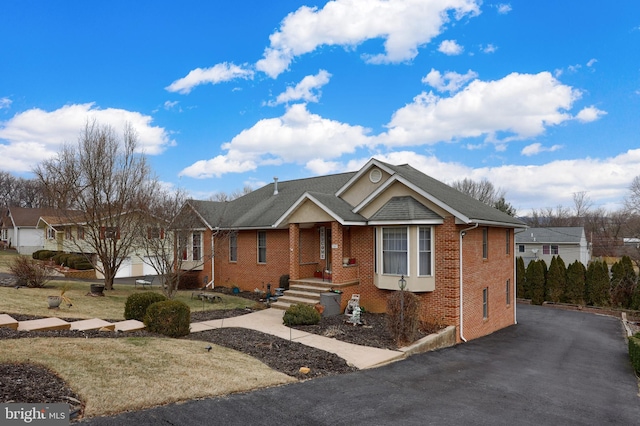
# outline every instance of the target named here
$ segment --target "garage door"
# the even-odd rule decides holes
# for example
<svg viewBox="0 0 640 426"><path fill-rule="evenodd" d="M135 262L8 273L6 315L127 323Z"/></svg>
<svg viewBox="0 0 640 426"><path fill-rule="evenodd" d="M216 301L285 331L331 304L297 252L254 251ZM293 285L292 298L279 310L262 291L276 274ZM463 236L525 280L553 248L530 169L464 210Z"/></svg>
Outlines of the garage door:
<svg viewBox="0 0 640 426"><path fill-rule="evenodd" d="M157 273L156 269L152 266L153 262L157 262L158 261L154 258L145 257L143 263L143 275L147 276L150 275L157 275Z"/></svg>
<svg viewBox="0 0 640 426"><path fill-rule="evenodd" d="M131 259L129 258L125 258L122 262L120 267L117 272L115 276L115 278L125 278L130 277L132 276L131 265Z"/></svg>

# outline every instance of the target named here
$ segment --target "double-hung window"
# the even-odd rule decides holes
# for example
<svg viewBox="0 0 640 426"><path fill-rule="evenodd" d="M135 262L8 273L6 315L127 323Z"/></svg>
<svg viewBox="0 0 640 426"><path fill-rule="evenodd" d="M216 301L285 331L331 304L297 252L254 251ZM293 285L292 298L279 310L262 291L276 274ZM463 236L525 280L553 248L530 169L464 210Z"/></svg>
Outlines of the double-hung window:
<svg viewBox="0 0 640 426"><path fill-rule="evenodd" d="M383 259L383 274L404 275L408 275L408 245L407 228L383 228L383 247L382 251Z"/></svg>
<svg viewBox="0 0 640 426"><path fill-rule="evenodd" d="M559 253L559 249L558 245L543 245L543 254L549 255L558 255Z"/></svg>
<svg viewBox="0 0 640 426"><path fill-rule="evenodd" d="M431 243L432 245L431 231L431 227L420 227L419 230L419 276L429 276L433 275L432 270L432 250Z"/></svg>
<svg viewBox="0 0 640 426"><path fill-rule="evenodd" d="M488 319L488 288L484 288L483 291L483 319Z"/></svg>
<svg viewBox="0 0 640 426"><path fill-rule="evenodd" d="M229 261L233 262L237 262L237 234L236 232L232 232L229 237Z"/></svg>
<svg viewBox="0 0 640 426"><path fill-rule="evenodd" d="M199 232L194 232L192 235L192 260L197 261L202 259L202 234Z"/></svg>
<svg viewBox="0 0 640 426"><path fill-rule="evenodd" d="M266 238L266 231L258 231L257 238L258 263L266 263L267 259L266 257L267 253Z"/></svg>
<svg viewBox="0 0 640 426"><path fill-rule="evenodd" d="M482 255L483 259L487 259L488 257L488 228L483 228L482 231Z"/></svg>

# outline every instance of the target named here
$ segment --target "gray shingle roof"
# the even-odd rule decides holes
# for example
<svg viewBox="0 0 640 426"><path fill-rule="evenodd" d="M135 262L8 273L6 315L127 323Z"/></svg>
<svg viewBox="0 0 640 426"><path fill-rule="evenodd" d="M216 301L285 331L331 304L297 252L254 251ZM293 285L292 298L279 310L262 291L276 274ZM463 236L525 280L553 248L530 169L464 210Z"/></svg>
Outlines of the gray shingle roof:
<svg viewBox="0 0 640 426"><path fill-rule="evenodd" d="M370 221L404 221L427 220L441 220L442 217L416 200L416 199L410 196L404 196L400 197L393 197L373 215L370 217Z"/></svg>
<svg viewBox="0 0 640 426"><path fill-rule="evenodd" d="M336 195L359 172L352 172L309 178L278 182L278 194L274 194L274 182L237 199L227 202L219 202L190 200L190 203L212 229L217 226L224 228L268 228L274 226L283 216L305 193L314 198L336 216L347 222L359 222L366 223L366 219L359 214L353 212L353 207ZM377 162L392 171L396 177L438 200L441 206L473 222L477 221L523 227L524 225L521 221L472 198L441 182L426 175L408 165L395 166ZM411 197L400 197L390 202L374 216L378 220L403 220L440 219L441 217Z"/></svg>
<svg viewBox="0 0 640 426"><path fill-rule="evenodd" d="M524 244L529 243L547 243L570 244L579 244L584 233L584 227L550 227L548 228L530 228L525 231L516 234L516 243Z"/></svg>

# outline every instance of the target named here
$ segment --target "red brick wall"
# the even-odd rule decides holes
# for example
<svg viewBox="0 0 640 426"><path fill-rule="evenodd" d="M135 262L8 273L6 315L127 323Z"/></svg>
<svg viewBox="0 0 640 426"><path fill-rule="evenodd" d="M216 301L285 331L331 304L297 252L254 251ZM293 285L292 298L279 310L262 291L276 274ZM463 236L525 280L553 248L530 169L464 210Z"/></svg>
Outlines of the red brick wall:
<svg viewBox="0 0 640 426"><path fill-rule="evenodd" d="M505 228L488 228L488 259L482 259L482 227L467 232L463 240L463 299L465 314L463 321L463 335L468 341L515 323L513 302L506 304L506 281L510 280L512 298L514 293L513 246L507 255ZM216 285L229 287L235 285L244 290L252 291L256 288L266 291L266 283L271 283L272 289L278 286L280 276L297 270L289 267L298 257L298 244L311 245L300 249L306 253L319 253L318 228L300 229L293 225L291 236L289 230L267 230L267 264L257 264L257 231L242 231L238 233L238 262L229 262L228 240L225 236L216 238L215 267ZM332 257L334 261L333 283L343 282L357 277L359 285L344 288L342 298L343 309L353 293L360 294L361 305L370 312L386 312L386 300L392 291L378 289L374 284L374 263L375 247L374 228L353 226L347 232L340 226L333 225L332 244L338 244L338 249L333 249ZM456 225L453 217L449 217L440 225L434 227L435 292L417 293L421 300L421 320L436 321L457 327L458 338L460 342L460 283L459 232L468 226ZM343 247L349 246L349 255L356 258L356 267L342 268ZM489 290L489 317L485 321L482 310L482 290L486 286ZM317 266L313 264L299 266L299 278L311 276ZM210 275L211 266L207 263L200 275ZM205 248L210 247L209 241L205 235ZM513 243L513 234L511 230L509 242Z"/></svg>
<svg viewBox="0 0 640 426"><path fill-rule="evenodd" d="M482 226L467 233L463 240L463 301L464 305L463 336L468 340L489 334L497 330L515 323L515 313L513 305L514 279L514 251L512 246L508 255L506 251L506 228L488 228L488 256L484 260L482 256ZM483 288L488 288L488 319L483 318ZM506 280L510 281L510 300L508 304L506 298ZM513 244L513 230L509 230L510 234L510 243Z"/></svg>

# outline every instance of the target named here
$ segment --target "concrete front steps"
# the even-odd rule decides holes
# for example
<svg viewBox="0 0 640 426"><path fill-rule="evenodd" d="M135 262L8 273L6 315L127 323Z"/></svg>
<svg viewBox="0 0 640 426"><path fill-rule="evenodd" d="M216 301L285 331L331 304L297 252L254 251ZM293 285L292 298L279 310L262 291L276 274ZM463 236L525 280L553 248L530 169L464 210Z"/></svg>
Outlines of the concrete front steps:
<svg viewBox="0 0 640 426"><path fill-rule="evenodd" d="M278 309L285 310L290 306L294 304L306 304L312 306L320 302L321 294L334 290L340 290L347 287L358 285L359 281L338 284L315 278L309 278L305 279L290 280L289 289L285 291L283 296L278 297L277 302L271 304L271 307Z"/></svg>
<svg viewBox="0 0 640 426"><path fill-rule="evenodd" d="M6 327L22 331L68 330L87 331L93 330L108 331L118 331L123 332L141 330L145 328L142 322L135 320L130 320L113 323L108 322L101 319L88 319L68 322L59 318L55 317L24 321L17 321L9 315L5 314L0 314L0 327Z"/></svg>

